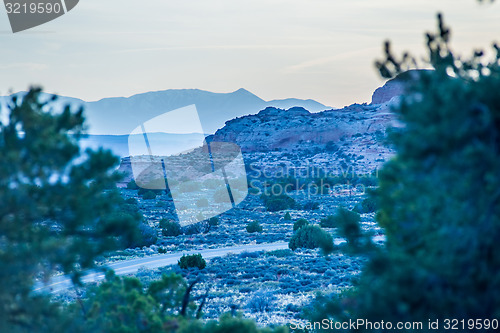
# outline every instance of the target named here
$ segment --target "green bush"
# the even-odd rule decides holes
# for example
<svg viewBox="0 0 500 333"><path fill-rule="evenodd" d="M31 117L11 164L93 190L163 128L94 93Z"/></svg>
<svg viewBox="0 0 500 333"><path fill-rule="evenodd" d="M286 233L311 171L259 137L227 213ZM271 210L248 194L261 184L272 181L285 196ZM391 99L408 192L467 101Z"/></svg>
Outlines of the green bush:
<svg viewBox="0 0 500 333"><path fill-rule="evenodd" d="M178 222L170 220L162 219L160 222L160 226L162 229L162 235L165 236L179 236L182 232L180 224Z"/></svg>
<svg viewBox="0 0 500 333"><path fill-rule="evenodd" d="M309 223L306 219L302 218L301 218L294 222L293 229L294 232L307 225L309 225Z"/></svg>
<svg viewBox="0 0 500 333"><path fill-rule="evenodd" d="M294 233L289 243L289 247L293 252L298 248L303 248L310 249L321 248L325 252L331 252L333 249L333 239L331 235L316 225L307 225L300 228Z"/></svg>
<svg viewBox="0 0 500 333"><path fill-rule="evenodd" d="M376 201L373 197L368 197L363 200L355 206L354 210L359 213L362 214L375 212L377 208Z"/></svg>
<svg viewBox="0 0 500 333"><path fill-rule="evenodd" d="M322 219L320 223L321 227L326 228L334 228L339 227L344 229L353 228L354 225L358 225L360 221L360 217L358 213L349 210L342 207L340 207L337 212L334 216L327 216L326 218Z"/></svg>
<svg viewBox="0 0 500 333"><path fill-rule="evenodd" d="M317 202L312 201L305 203L303 207L303 210L315 210L319 209L319 203Z"/></svg>
<svg viewBox="0 0 500 333"><path fill-rule="evenodd" d="M135 198L129 198L125 200L125 203L133 205L137 205L138 202L137 201Z"/></svg>
<svg viewBox="0 0 500 333"><path fill-rule="evenodd" d="M331 215L330 215L325 218L322 218L320 222L320 226L323 228L332 228L337 227L335 217Z"/></svg>
<svg viewBox="0 0 500 333"><path fill-rule="evenodd" d="M201 254L195 254L193 255L184 255L179 259L178 264L180 268L185 269L197 267L200 270L205 268L206 266L206 262L203 258Z"/></svg>
<svg viewBox="0 0 500 333"><path fill-rule="evenodd" d="M151 200L156 198L156 193L152 191L148 191L146 192L142 195L142 198L145 200Z"/></svg>
<svg viewBox="0 0 500 333"><path fill-rule="evenodd" d="M278 196L270 194L262 193L261 197L267 210L271 212L284 210L291 209L295 208L296 204L295 200L287 195L283 194Z"/></svg>
<svg viewBox="0 0 500 333"><path fill-rule="evenodd" d="M189 235L200 234L202 231L203 225L200 223L195 223L186 226L182 228L183 232L185 235Z"/></svg>
<svg viewBox="0 0 500 333"><path fill-rule="evenodd" d="M247 225L246 229L248 233L262 232L263 230L262 226L260 225L258 221L255 221L251 222Z"/></svg>
<svg viewBox="0 0 500 333"><path fill-rule="evenodd" d="M155 228L153 228L146 223L140 223L138 227L139 231L138 237L133 242L130 247L133 248L138 247L149 246L155 244L157 241L157 232Z"/></svg>
<svg viewBox="0 0 500 333"><path fill-rule="evenodd" d="M135 180L131 180L131 181L127 183L127 189L135 190L139 189L139 188L136 183Z"/></svg>

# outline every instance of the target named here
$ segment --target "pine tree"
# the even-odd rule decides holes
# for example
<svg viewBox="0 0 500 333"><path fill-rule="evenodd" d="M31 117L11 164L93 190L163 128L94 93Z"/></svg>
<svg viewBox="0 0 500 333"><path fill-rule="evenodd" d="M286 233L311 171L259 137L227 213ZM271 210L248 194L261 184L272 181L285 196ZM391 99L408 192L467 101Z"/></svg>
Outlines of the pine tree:
<svg viewBox="0 0 500 333"><path fill-rule="evenodd" d="M422 321L426 331L428 319L439 319L442 326L448 318L465 319L491 319L500 317L500 198L500 48L494 44L494 58L488 62L481 52L475 52L469 60L462 60L453 53L449 46L450 31L438 15L438 33L427 35L427 47L432 71L421 71L407 78L408 93L400 105L395 111L405 127L394 131L390 138L398 154L385 165L380 173L380 185L374 197L378 208L377 220L385 229L387 239L385 248L367 247L369 260L354 291L342 299L318 303L320 316L340 320L363 318L370 321ZM388 76L398 74L405 69L410 57L405 56L400 60L393 56L387 43L385 61L376 63L382 74Z"/></svg>
<svg viewBox="0 0 500 333"><path fill-rule="evenodd" d="M54 330L62 321L57 316L59 307L57 303L50 303L49 298L32 291L35 279L46 280L56 271L71 275L76 283L82 270L92 267L97 256L133 240L136 234L137 221L132 218L120 219L113 214L123 202L115 188L119 175L112 171L119 161L108 151L102 150L81 152L78 143L85 129L83 110L73 112L67 105L61 113L50 111L53 99L47 100L47 96L35 87L24 95L12 98L8 108L1 110L2 115L7 117L7 121L0 120L0 266L0 331L7 332L20 330L31 332Z"/></svg>

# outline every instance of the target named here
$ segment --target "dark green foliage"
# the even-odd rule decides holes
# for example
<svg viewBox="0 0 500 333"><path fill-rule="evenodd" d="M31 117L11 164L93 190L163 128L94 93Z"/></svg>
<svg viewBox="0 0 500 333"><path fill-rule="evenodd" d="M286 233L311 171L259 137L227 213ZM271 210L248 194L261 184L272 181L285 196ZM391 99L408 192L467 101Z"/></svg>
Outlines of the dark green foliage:
<svg viewBox="0 0 500 333"><path fill-rule="evenodd" d="M138 190L137 194L142 197L145 195L147 194L145 193L151 192L156 195L159 195L164 191L160 190L156 190L140 187ZM151 196L151 194L148 194L148 196Z"/></svg>
<svg viewBox="0 0 500 333"><path fill-rule="evenodd" d="M315 210L319 209L319 204L318 202L310 201L308 202L306 202L303 207L303 210Z"/></svg>
<svg viewBox="0 0 500 333"><path fill-rule="evenodd" d="M208 220L208 225L212 227L218 226L219 224L219 218L217 217L213 217Z"/></svg>
<svg viewBox="0 0 500 333"><path fill-rule="evenodd" d="M287 195L284 194L280 195L267 194L263 193L260 198L262 199L267 210L271 212L284 210L291 209L295 208L296 204L295 200Z"/></svg>
<svg viewBox="0 0 500 333"><path fill-rule="evenodd" d="M334 216L329 216L321 220L320 225L325 228L334 228L338 227L344 230L349 229L349 230L358 226L359 226L360 218L359 214L353 211L340 207Z"/></svg>
<svg viewBox="0 0 500 333"><path fill-rule="evenodd" d="M126 204L137 205L138 203L136 199L134 198L129 198L125 200L125 202Z"/></svg>
<svg viewBox="0 0 500 333"><path fill-rule="evenodd" d="M176 310L178 310L181 305L188 285L181 275L172 273L168 275L163 274L161 279L153 282L148 286L147 294L153 297L156 302L160 305L160 313L172 313Z"/></svg>
<svg viewBox="0 0 500 333"><path fill-rule="evenodd" d="M250 195L257 195L261 194L261 192L259 188L253 187L249 187L249 190L248 191Z"/></svg>
<svg viewBox="0 0 500 333"><path fill-rule="evenodd" d="M200 234L205 227L206 230L206 228L203 224L199 223L195 223L186 226L182 228L182 233L186 235L189 235Z"/></svg>
<svg viewBox="0 0 500 333"><path fill-rule="evenodd" d="M283 327L274 329L259 329L253 320L242 319L240 315L234 316L228 314L222 315L219 321L210 321L206 323L198 319L202 306L202 300L197 304L190 299L197 280L188 284L182 276L172 273L168 275L164 274L160 279L151 283L147 288L136 278L118 277L111 271L106 274L106 280L98 286L90 289L87 293L86 298L78 304L71 304L64 315L70 321L62 321L60 332L83 332L87 333L102 332L117 332L152 333L161 332L184 333L211 333L215 332L224 333L286 333L287 329Z"/></svg>
<svg viewBox="0 0 500 333"><path fill-rule="evenodd" d="M205 228L205 233L207 233L213 228L218 226L219 224L219 218L217 217L213 217L207 220Z"/></svg>
<svg viewBox="0 0 500 333"><path fill-rule="evenodd" d="M292 219L290 214L291 213L287 212L286 213L284 216L284 220L289 221Z"/></svg>
<svg viewBox="0 0 500 333"><path fill-rule="evenodd" d="M302 218L301 218L294 222L293 229L294 232L303 227L307 225L309 225L309 223L306 219Z"/></svg>
<svg viewBox="0 0 500 333"><path fill-rule="evenodd" d="M118 224L122 223L126 226L134 221L141 221L137 225L137 231L128 239L124 245L124 247L134 248L137 247L149 246L156 243L157 239L157 233L155 229L151 227L145 222L141 213L140 212L135 199L131 198L124 200L120 200L118 208L116 211L106 217L107 222L111 224Z"/></svg>
<svg viewBox="0 0 500 333"><path fill-rule="evenodd" d="M364 199L364 200L357 204L354 210L359 213L362 214L375 212L377 208L377 204L375 198L374 198L370 196L370 197Z"/></svg>
<svg viewBox="0 0 500 333"><path fill-rule="evenodd" d="M251 221L246 227L247 232L249 233L262 232L263 230L262 226L259 223L259 221Z"/></svg>
<svg viewBox="0 0 500 333"><path fill-rule="evenodd" d="M266 256L274 256L280 258L293 256L294 254L291 250L287 249L280 249L278 250L277 250L266 252L265 253Z"/></svg>
<svg viewBox="0 0 500 333"><path fill-rule="evenodd" d="M160 220L160 226L162 229L162 235L167 237L171 236L176 237L174 236L179 236L182 232L181 226L178 222L170 220L169 220L164 219Z"/></svg>
<svg viewBox="0 0 500 333"><path fill-rule="evenodd" d="M206 266L206 262L203 258L201 254L195 254L193 255L184 255L179 259L178 264L180 268L184 269L197 267L199 269L204 269Z"/></svg>
<svg viewBox="0 0 500 333"><path fill-rule="evenodd" d="M332 228L337 227L336 220L334 216L330 215L325 218L322 218L320 222L320 226L323 228Z"/></svg>
<svg viewBox="0 0 500 333"><path fill-rule="evenodd" d="M333 152L338 151L339 148L335 142L336 141L328 141L325 146L325 150L329 152Z"/></svg>
<svg viewBox="0 0 500 333"><path fill-rule="evenodd" d="M1 154L0 177L0 260L2 268L0 273L0 326L2 331L16 331L16 327L31 332L62 324L64 320L58 317L59 308L57 303L49 303L48 297L33 295L32 290L34 277L46 278L56 270L72 275L77 281L78 272L94 266L94 258L122 246L133 239L137 231L137 220L133 217L121 218L117 215L123 202L115 186L121 177L113 171L120 161L107 150L81 152L78 145L84 129L83 110L74 112L68 107L58 114L51 112L51 101L41 102L41 89L32 89L27 93L8 102L8 111L2 108L0 119L0 148ZM4 116L8 117L8 122L4 122Z"/></svg>
<svg viewBox="0 0 500 333"><path fill-rule="evenodd" d="M316 225L306 225L306 226L299 228L294 234L290 240L289 244L289 248L294 251L298 248L303 248L310 249L321 248L325 252L331 252L333 249L333 239L331 235Z"/></svg>
<svg viewBox="0 0 500 333"><path fill-rule="evenodd" d="M203 328L201 325L195 328L191 327L188 329L182 331L178 333L188 333L192 332L207 333L286 333L288 332L287 328L283 327L273 328L275 329L267 328L258 328L254 321L247 319L243 319L241 315L233 316L230 313L222 315L219 321L209 321Z"/></svg>
<svg viewBox="0 0 500 333"><path fill-rule="evenodd" d="M157 241L157 233L156 229L150 226L145 222L139 224L138 229L139 231L137 239L130 244L129 247L133 248L138 247L149 246L155 244Z"/></svg>
<svg viewBox="0 0 500 333"><path fill-rule="evenodd" d="M113 272L108 272L106 276L106 281L90 291L89 299L85 303L85 308L88 309L83 324L86 332L106 332L115 333L128 332L145 332L151 333L161 331L163 324L163 319L161 315L161 309L157 306L159 302L152 295L145 291L139 280L135 278L122 278L115 276Z"/></svg>
<svg viewBox="0 0 500 333"><path fill-rule="evenodd" d="M127 189L136 190L140 189L139 188L135 181L136 180L131 180L131 181L127 183Z"/></svg>
<svg viewBox="0 0 500 333"><path fill-rule="evenodd" d="M152 200L156 198L156 193L152 191L148 191L146 192L142 195L142 198L145 200Z"/></svg>
<svg viewBox="0 0 500 333"><path fill-rule="evenodd" d="M427 319L443 319L456 318L460 320L500 317L500 172L500 60L500 48L495 45L493 61L484 59L481 52L476 52L469 60L459 59L449 50L450 31L439 16L439 33L427 35L427 46L433 71L410 72L403 77L408 87L408 96L396 111L406 127L391 133L390 138L397 151L397 156L386 164L380 174L380 186L375 194L378 204L377 220L385 229L387 239L385 248L372 247L366 254L371 258L361 276L355 292L338 301L325 302L317 312L323 316L345 321L347 312L349 317L380 321L422 321L426 330ZM398 72L405 66L390 53L390 47L386 45L387 59L377 64L384 76Z"/></svg>

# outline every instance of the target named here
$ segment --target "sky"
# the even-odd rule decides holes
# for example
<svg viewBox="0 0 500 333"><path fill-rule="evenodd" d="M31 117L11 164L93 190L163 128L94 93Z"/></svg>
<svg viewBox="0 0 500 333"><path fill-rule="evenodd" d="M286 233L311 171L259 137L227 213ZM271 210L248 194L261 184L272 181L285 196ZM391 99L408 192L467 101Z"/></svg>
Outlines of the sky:
<svg viewBox="0 0 500 333"><path fill-rule="evenodd" d="M373 65L374 61L382 57L382 44L386 39L392 40L396 54L408 50L418 56L424 56L424 32L435 30L437 11L443 12L447 23L452 27L452 47L458 53L469 55L472 49L488 48L494 40L500 41L500 3L480 5L473 0L199 0L82 0L71 12L51 22L24 32L12 34L5 9L0 7L0 95L27 89L32 84L42 85L47 92L94 101L105 97L128 96L143 92L170 89L195 88L216 92L229 92L244 88L266 100L289 98L313 99L331 107L340 107L354 103L370 102L373 91L383 83Z"/></svg>

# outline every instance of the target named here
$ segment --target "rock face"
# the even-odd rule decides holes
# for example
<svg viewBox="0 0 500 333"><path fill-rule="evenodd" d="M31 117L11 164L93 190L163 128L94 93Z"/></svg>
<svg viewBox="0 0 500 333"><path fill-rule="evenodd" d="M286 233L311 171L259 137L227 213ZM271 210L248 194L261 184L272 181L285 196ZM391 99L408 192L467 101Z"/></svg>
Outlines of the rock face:
<svg viewBox="0 0 500 333"><path fill-rule="evenodd" d="M420 75L427 73L427 74L432 73L430 70L410 70L396 76L395 78L387 81L383 86L376 89L372 96L372 104L381 104L389 102L396 97L402 96L407 94L407 87L413 82L418 79Z"/></svg>
<svg viewBox="0 0 500 333"><path fill-rule="evenodd" d="M289 151L319 148L325 148L340 143L348 142L353 138L359 138L369 136L376 133L384 134L387 127L393 123L395 117L386 110L386 106L370 105L361 105L355 104L342 109L325 111L318 113L311 113L302 108L294 108L287 110L278 109L269 107L255 115L246 116L228 121L224 127L216 132L211 139L215 141L232 142L238 144L244 152Z"/></svg>
<svg viewBox="0 0 500 333"><path fill-rule="evenodd" d="M393 98L399 96L403 95L405 92L405 86L403 82L397 79L393 79L386 82L383 86L376 89L372 96L372 104L380 104L388 102Z"/></svg>

